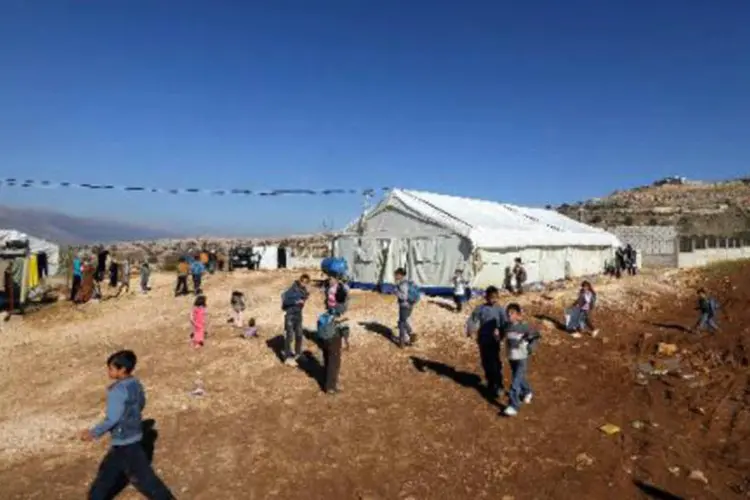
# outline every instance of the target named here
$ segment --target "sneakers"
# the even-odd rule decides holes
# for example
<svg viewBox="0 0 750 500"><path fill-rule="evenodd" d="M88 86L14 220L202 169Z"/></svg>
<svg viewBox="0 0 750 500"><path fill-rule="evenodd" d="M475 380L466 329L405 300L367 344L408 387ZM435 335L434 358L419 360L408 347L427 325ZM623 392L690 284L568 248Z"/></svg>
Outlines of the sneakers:
<svg viewBox="0 0 750 500"><path fill-rule="evenodd" d="M582 336L583 335L579 332L575 332L569 335L573 338L581 338Z"/></svg>
<svg viewBox="0 0 750 500"><path fill-rule="evenodd" d="M296 358L291 356L285 359L284 364L291 367L296 367L298 366L298 362Z"/></svg>
<svg viewBox="0 0 750 500"><path fill-rule="evenodd" d="M507 406L503 412L504 415L508 417L513 417L517 415L518 414L518 410L517 410L511 406Z"/></svg>
<svg viewBox="0 0 750 500"><path fill-rule="evenodd" d="M533 398L533 393L528 393L523 399L523 403L525 404L529 404L532 402Z"/></svg>

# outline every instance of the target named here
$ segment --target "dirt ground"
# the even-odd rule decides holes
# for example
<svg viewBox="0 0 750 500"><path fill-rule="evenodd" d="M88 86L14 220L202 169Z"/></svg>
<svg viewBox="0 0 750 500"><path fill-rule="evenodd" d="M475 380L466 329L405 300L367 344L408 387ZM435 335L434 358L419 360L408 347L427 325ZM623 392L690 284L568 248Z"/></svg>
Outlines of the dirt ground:
<svg viewBox="0 0 750 500"><path fill-rule="evenodd" d="M281 331L280 292L295 276L289 272L247 272L210 276L205 286L209 304L210 335L205 349L197 353L188 347L190 297L172 298L172 276L157 275L150 296L135 295L77 307L64 302L0 325L0 497L4 499L82 499L108 443L80 443L71 436L101 418L105 397L107 355L118 348L133 348L139 355L138 373L149 395L145 417L156 420L155 466L179 499L494 499L537 499L668 498L725 499L750 497L750 263L689 272L670 272L596 283L601 306L596 319L602 334L597 338L572 339L554 326L576 291L574 286L521 299L544 333L543 343L531 362L530 379L537 398L513 420L499 416L499 404L484 399L475 343L462 335L465 316L453 313L445 302L423 299L414 315L415 330L422 335L417 346L401 351L388 338L388 329L396 326L393 298L354 291L349 316L352 326L352 349L344 354L340 396L322 395L318 383L321 355L313 342L306 343L310 355L299 369L281 365L274 351ZM699 283L709 287L720 299L722 331L714 337L683 332L696 318L694 289ZM227 322L229 296L233 289L245 290L263 338L244 341ZM652 359L659 342L677 344L680 374L639 375L638 364ZM316 291L307 309L305 323L312 329L322 300ZM207 391L201 398L190 394L199 378ZM598 428L610 422L621 432L608 436ZM130 488L121 498L140 498Z"/></svg>

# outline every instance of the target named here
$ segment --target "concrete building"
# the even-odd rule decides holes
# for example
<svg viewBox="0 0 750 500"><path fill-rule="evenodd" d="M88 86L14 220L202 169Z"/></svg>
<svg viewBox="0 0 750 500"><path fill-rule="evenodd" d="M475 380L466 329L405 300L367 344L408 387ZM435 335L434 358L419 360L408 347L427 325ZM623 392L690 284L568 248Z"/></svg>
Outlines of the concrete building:
<svg viewBox="0 0 750 500"><path fill-rule="evenodd" d="M642 267L674 267L685 268L701 266L716 262L750 258L750 234L730 236L698 235L679 235L677 229L672 226L617 226L608 230L615 235L625 244L631 244L639 253Z"/></svg>

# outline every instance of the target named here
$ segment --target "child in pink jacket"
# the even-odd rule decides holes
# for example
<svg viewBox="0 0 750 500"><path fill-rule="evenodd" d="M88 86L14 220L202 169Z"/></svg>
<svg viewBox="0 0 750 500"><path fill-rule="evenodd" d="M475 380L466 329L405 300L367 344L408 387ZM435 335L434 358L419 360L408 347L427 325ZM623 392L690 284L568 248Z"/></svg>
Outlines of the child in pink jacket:
<svg viewBox="0 0 750 500"><path fill-rule="evenodd" d="M192 327L191 340L192 346L197 349L203 346L205 338L206 314L206 298L202 294L196 297L193 308L191 312L190 319Z"/></svg>

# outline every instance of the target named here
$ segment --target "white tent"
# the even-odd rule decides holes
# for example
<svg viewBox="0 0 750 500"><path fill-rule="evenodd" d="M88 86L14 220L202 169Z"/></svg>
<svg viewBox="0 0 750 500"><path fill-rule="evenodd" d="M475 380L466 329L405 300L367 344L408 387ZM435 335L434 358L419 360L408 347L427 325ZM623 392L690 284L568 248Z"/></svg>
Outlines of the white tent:
<svg viewBox="0 0 750 500"><path fill-rule="evenodd" d="M44 252L47 256L48 272L50 276L57 273L59 264L59 246L55 244L39 238L34 237L13 229L0 229L0 247L4 246L6 242L17 240L28 240L31 252L37 254Z"/></svg>
<svg viewBox="0 0 750 500"><path fill-rule="evenodd" d="M491 284L502 286L507 266L512 266L516 257L520 257L526 266L529 282L542 282L603 272L606 261L620 244L617 237L603 230L580 223L551 210L522 207L508 204L415 191L393 190L378 204L345 230L335 241L334 254L348 259L353 285L365 287L391 282L394 269L405 267L409 277L422 287L440 289L451 286L451 280L456 269L461 269L474 287L485 287Z"/></svg>

